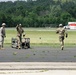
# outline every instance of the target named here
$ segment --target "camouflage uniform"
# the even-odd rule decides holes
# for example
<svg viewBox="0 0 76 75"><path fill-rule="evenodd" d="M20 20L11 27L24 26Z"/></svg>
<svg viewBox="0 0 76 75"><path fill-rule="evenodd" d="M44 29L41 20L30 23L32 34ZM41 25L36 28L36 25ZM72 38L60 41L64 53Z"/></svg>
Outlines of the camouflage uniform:
<svg viewBox="0 0 76 75"><path fill-rule="evenodd" d="M1 28L0 29L0 49L4 47L3 45L4 43L4 38L6 37L5 26L7 24L3 23Z"/></svg>
<svg viewBox="0 0 76 75"><path fill-rule="evenodd" d="M64 45L64 41L65 35L67 39L68 35L65 29L61 23L59 26L59 27L56 32L57 33L59 34L59 40L61 44L61 48L63 51Z"/></svg>
<svg viewBox="0 0 76 75"><path fill-rule="evenodd" d="M22 38L22 34L24 31L21 26L21 24L20 24L16 26L17 33L18 45L19 50L21 48Z"/></svg>

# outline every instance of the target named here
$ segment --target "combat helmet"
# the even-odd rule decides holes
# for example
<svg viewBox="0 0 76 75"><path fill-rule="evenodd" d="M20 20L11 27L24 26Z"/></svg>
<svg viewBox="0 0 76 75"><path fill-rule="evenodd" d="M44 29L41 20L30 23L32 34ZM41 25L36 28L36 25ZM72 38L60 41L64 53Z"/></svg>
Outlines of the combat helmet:
<svg viewBox="0 0 76 75"><path fill-rule="evenodd" d="M61 24L59 24L59 27L63 27L63 25Z"/></svg>

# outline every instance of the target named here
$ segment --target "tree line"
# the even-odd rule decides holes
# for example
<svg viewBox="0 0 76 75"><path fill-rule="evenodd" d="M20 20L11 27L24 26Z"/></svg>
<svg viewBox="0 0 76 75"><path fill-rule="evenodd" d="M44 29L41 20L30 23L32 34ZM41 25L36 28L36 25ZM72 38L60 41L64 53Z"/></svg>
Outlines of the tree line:
<svg viewBox="0 0 76 75"><path fill-rule="evenodd" d="M18 0L13 2L12 1L4 2L0 2L0 26L4 21L7 25L5 26L10 27L14 27L18 24L20 23L25 27L57 27L59 23L63 23L61 24L65 25L69 22L76 21L76 0L37 0L33 1L31 0L27 0L27 2L25 1Z"/></svg>

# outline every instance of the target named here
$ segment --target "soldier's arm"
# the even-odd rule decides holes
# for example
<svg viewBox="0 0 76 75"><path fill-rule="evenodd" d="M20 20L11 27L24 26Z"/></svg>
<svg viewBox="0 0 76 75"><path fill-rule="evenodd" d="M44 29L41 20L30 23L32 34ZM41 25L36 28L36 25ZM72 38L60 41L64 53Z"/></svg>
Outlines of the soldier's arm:
<svg viewBox="0 0 76 75"><path fill-rule="evenodd" d="M24 33L24 29L22 27L22 33Z"/></svg>
<svg viewBox="0 0 76 75"><path fill-rule="evenodd" d="M1 27L1 35L3 38L3 27Z"/></svg>
<svg viewBox="0 0 76 75"><path fill-rule="evenodd" d="M66 37L67 39L68 35L66 32Z"/></svg>
<svg viewBox="0 0 76 75"><path fill-rule="evenodd" d="M67 31L65 31L65 32L65 36L67 39L68 35Z"/></svg>
<svg viewBox="0 0 76 75"><path fill-rule="evenodd" d="M57 35L59 33L59 29L57 29L56 32Z"/></svg>
<svg viewBox="0 0 76 75"><path fill-rule="evenodd" d="M4 37L6 37L6 31L4 29Z"/></svg>
<svg viewBox="0 0 76 75"><path fill-rule="evenodd" d="M19 26L18 24L16 27L17 32L20 33Z"/></svg>
<svg viewBox="0 0 76 75"><path fill-rule="evenodd" d="M18 25L17 24L16 29L18 29Z"/></svg>

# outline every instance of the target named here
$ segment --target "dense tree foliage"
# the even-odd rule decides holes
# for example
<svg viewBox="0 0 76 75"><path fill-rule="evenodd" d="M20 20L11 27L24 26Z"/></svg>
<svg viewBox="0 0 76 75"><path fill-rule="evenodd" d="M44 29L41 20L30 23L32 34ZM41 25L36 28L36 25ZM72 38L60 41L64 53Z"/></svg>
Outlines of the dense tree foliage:
<svg viewBox="0 0 76 75"><path fill-rule="evenodd" d="M25 27L57 27L59 23L61 23L65 25L66 24L70 21L76 21L76 0L37 0L33 1L31 0L23 1L18 0L14 2L10 1L6 2L0 2L0 26L2 22L5 22L7 25L7 27L15 27L16 25L20 23Z"/></svg>

